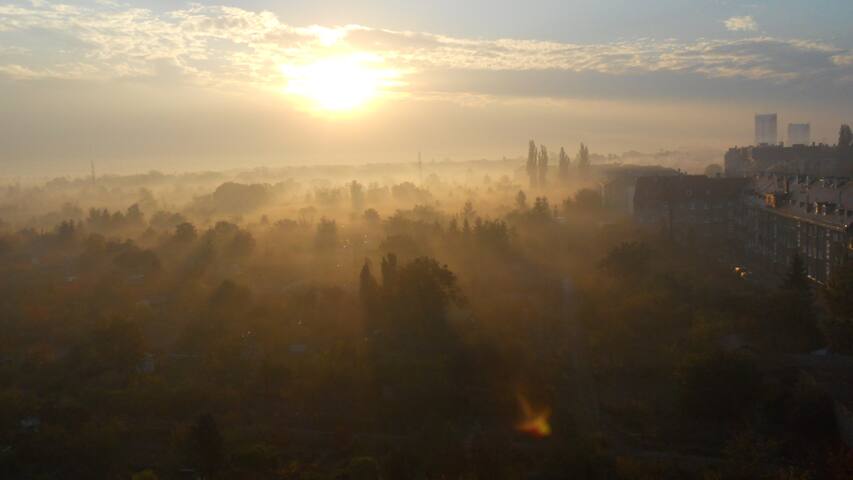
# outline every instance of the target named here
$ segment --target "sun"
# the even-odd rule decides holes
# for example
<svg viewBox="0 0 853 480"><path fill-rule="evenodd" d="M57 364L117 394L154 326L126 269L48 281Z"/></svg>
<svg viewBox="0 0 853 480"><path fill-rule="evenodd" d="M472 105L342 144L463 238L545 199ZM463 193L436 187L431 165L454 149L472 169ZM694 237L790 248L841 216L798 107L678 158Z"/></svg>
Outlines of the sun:
<svg viewBox="0 0 853 480"><path fill-rule="evenodd" d="M390 88L398 84L399 71L384 67L381 57L367 54L349 54L351 55L322 58L310 63L295 65L289 64L281 65L280 69L286 80L284 93L297 97L310 108L317 111L335 113L349 112L360 108L384 94Z"/></svg>

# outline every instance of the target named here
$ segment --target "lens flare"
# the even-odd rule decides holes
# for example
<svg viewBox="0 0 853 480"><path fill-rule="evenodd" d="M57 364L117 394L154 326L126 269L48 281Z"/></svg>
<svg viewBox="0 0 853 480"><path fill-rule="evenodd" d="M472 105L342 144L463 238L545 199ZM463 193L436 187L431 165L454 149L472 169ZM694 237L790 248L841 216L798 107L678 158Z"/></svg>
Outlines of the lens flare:
<svg viewBox="0 0 853 480"><path fill-rule="evenodd" d="M551 409L546 407L538 408L533 408L524 396L518 394L518 401L522 419L516 425L516 429L520 432L527 435L538 438L543 438L551 435L551 427L549 421L551 414Z"/></svg>

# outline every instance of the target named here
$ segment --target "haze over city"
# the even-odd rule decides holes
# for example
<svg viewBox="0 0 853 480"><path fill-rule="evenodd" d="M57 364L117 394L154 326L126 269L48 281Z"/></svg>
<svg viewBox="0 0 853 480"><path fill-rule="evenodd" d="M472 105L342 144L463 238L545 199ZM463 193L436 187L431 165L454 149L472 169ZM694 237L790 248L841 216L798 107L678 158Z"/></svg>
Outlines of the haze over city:
<svg viewBox="0 0 853 480"><path fill-rule="evenodd" d="M853 15L851 0L531 0L342 1L0 0L0 480L849 480L853 479Z"/></svg>

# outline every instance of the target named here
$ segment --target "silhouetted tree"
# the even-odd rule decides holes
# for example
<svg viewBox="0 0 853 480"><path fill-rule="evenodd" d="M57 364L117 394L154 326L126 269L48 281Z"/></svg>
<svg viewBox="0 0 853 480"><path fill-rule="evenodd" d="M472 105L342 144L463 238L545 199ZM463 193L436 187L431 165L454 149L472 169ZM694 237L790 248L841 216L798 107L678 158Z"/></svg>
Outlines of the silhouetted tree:
<svg viewBox="0 0 853 480"><path fill-rule="evenodd" d="M233 257L244 258L249 256L255 248L255 241L251 233L245 230L239 230L234 236L227 248L227 254Z"/></svg>
<svg viewBox="0 0 853 480"><path fill-rule="evenodd" d="M578 154L576 163L578 168L581 172L588 172L590 165L589 148L581 142Z"/></svg>
<svg viewBox="0 0 853 480"><path fill-rule="evenodd" d="M225 458L223 442L218 427L214 418L211 414L204 414L199 417L193 426L191 432L191 448L200 469L207 479L214 477L223 467Z"/></svg>
<svg viewBox="0 0 853 480"><path fill-rule="evenodd" d="M843 264L834 269L823 290L823 296L832 317L825 322L824 328L827 341L833 350L848 353L853 353L853 260L847 258Z"/></svg>
<svg viewBox="0 0 853 480"><path fill-rule="evenodd" d="M144 337L138 324L116 316L105 325L96 329L94 333L94 347L99 363L107 369L125 373L129 373L135 370L144 353Z"/></svg>
<svg viewBox="0 0 853 480"><path fill-rule="evenodd" d="M724 172L723 167L718 164L714 163L715 164L710 164L705 168L704 173L707 177L711 178L715 178L721 176Z"/></svg>
<svg viewBox="0 0 853 480"><path fill-rule="evenodd" d="M230 280L224 280L212 293L209 300L209 304L212 312L222 315L233 315L244 311L250 306L252 297L251 290Z"/></svg>
<svg viewBox="0 0 853 480"><path fill-rule="evenodd" d="M559 154L559 176L562 182L567 182L569 178L570 160L563 147L561 147Z"/></svg>
<svg viewBox="0 0 853 480"><path fill-rule="evenodd" d="M372 223L378 222L380 219L380 215L375 209L371 208L364 211L363 215L363 219L367 222Z"/></svg>
<svg viewBox="0 0 853 480"><path fill-rule="evenodd" d="M520 189L516 196L516 206L518 210L523 211L527 209L527 197L525 193Z"/></svg>
<svg viewBox="0 0 853 480"><path fill-rule="evenodd" d="M315 237L315 246L318 250L325 251L334 250L337 245L338 240L337 233L337 226L335 220L328 219L324 217L319 220Z"/></svg>
<svg viewBox="0 0 853 480"><path fill-rule="evenodd" d="M381 263L382 285L383 290L387 296L388 295L395 290L397 279L397 257L394 253L390 253L382 258Z"/></svg>
<svg viewBox="0 0 853 480"><path fill-rule="evenodd" d="M405 265L396 272L397 288L394 295L398 312L404 313L407 333L423 338L441 336L447 335L446 324L448 310L451 304L462 302L462 297L458 289L455 275L444 265L439 264L436 260L428 257L420 257Z"/></svg>
<svg viewBox="0 0 853 480"><path fill-rule="evenodd" d="M715 352L715 353L699 355L692 358L679 368L677 375L682 405L689 413L706 419L722 421L736 420L749 412L749 407L757 399L760 374L753 362L743 355Z"/></svg>
<svg viewBox="0 0 853 480"><path fill-rule="evenodd" d="M846 259L844 263L833 270L824 289L824 296L831 313L837 317L846 318L853 318L853 259Z"/></svg>
<svg viewBox="0 0 853 480"><path fill-rule="evenodd" d="M607 272L617 278L621 279L636 280L647 275L651 264L651 251L644 243L638 242L625 242L609 250L607 255L600 263L600 267Z"/></svg>
<svg viewBox="0 0 853 480"><path fill-rule="evenodd" d="M478 243L483 246L489 248L499 251L504 251L509 248L510 236L509 228L505 222L498 220L487 220L483 221L479 219L474 228L474 235Z"/></svg>
<svg viewBox="0 0 853 480"><path fill-rule="evenodd" d="M601 208L602 204L602 196L597 190L589 189L582 189L576 193L572 205L576 208L583 211L594 211Z"/></svg>
<svg viewBox="0 0 853 480"><path fill-rule="evenodd" d="M853 156L853 133L850 126L846 124L840 126L839 134L839 138L837 147L839 152L839 156L843 159L851 159Z"/></svg>
<svg viewBox="0 0 853 480"><path fill-rule="evenodd" d="M362 185L356 181L352 181L349 186L350 188L350 197L352 209L357 212L362 210L364 206L364 200L365 198L364 189Z"/></svg>
<svg viewBox="0 0 853 480"><path fill-rule="evenodd" d="M529 179L529 185L531 189L538 187L538 150L533 140L530 140L529 145L528 157L526 167L527 172Z"/></svg>
<svg viewBox="0 0 853 480"><path fill-rule="evenodd" d="M538 166L539 186L543 189L547 184L547 177L549 161L549 157L547 149L544 145L541 145L539 154L538 159Z"/></svg>
<svg viewBox="0 0 853 480"><path fill-rule="evenodd" d="M56 228L56 237L58 241L61 245L66 246L72 244L75 240L77 236L77 228L75 225L74 221L68 220L60 223Z"/></svg>
<svg viewBox="0 0 853 480"><path fill-rule="evenodd" d="M469 200L465 202L463 207L462 214L463 219L470 221L476 217L476 212L473 206L473 203Z"/></svg>
<svg viewBox="0 0 853 480"><path fill-rule="evenodd" d="M359 295L365 316L365 322L371 334L377 327L377 318L380 314L381 303L380 288L370 269L370 262L366 259L359 276Z"/></svg>
<svg viewBox="0 0 853 480"><path fill-rule="evenodd" d="M197 232L195 227L193 224L186 222L180 224L175 227L175 233L173 239L177 242L186 244L191 243L196 240L197 236Z"/></svg>
<svg viewBox="0 0 853 480"><path fill-rule="evenodd" d="M153 273L160 270L161 266L159 258L153 251L145 249L145 250L139 248L129 241L120 253L116 256L114 261L115 265L124 270L125 272L135 274L146 274Z"/></svg>
<svg viewBox="0 0 853 480"><path fill-rule="evenodd" d="M535 222L547 222L552 220L552 212L547 197L538 197L535 198L533 207L527 212L527 218Z"/></svg>
<svg viewBox="0 0 853 480"><path fill-rule="evenodd" d="M803 260L799 253L795 253L791 258L789 269L779 289L771 298L772 324L767 326L768 338L774 340L777 348L788 351L807 351L819 346L821 338L817 323L812 286L807 274Z"/></svg>
<svg viewBox="0 0 853 480"><path fill-rule="evenodd" d="M802 257L798 252L795 252L791 258L789 269L784 279L782 286L783 289L791 290L801 292L808 295L811 295L811 291L810 284Z"/></svg>

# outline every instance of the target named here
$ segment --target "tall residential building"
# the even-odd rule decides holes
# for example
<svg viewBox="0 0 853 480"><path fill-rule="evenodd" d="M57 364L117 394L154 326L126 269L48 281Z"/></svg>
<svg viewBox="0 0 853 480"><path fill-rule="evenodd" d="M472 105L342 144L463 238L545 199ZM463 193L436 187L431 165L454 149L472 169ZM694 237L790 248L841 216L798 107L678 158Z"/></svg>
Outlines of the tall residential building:
<svg viewBox="0 0 853 480"><path fill-rule="evenodd" d="M788 125L788 141L790 145L807 145L811 143L810 130L810 123L792 123Z"/></svg>
<svg viewBox="0 0 853 480"><path fill-rule="evenodd" d="M773 113L774 114L756 114L755 119L755 144L760 145L764 144L769 145L774 145L778 143L777 122L777 114Z"/></svg>

